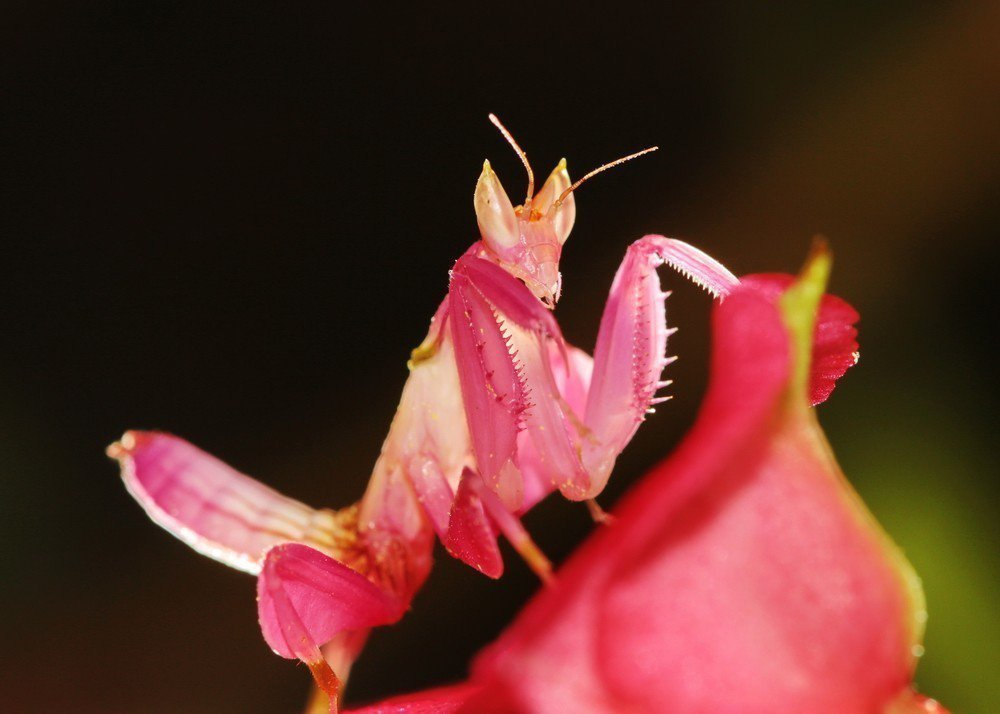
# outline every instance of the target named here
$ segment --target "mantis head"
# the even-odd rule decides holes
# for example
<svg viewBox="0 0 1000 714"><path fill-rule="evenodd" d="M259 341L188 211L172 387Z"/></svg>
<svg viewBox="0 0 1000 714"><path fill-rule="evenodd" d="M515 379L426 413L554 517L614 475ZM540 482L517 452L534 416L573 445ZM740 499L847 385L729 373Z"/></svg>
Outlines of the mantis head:
<svg viewBox="0 0 1000 714"><path fill-rule="evenodd" d="M534 176L526 155L494 114L489 118L512 146L524 165L528 175L527 197L522 205L514 206L489 163L485 161L475 190L474 203L482 239L483 253L525 284L534 295L548 308L553 309L561 293L561 276L559 270L561 250L573 226L576 212L573 192L586 180L606 169L656 149L652 147L601 166L575 183L571 183L564 159L559 162L538 193L534 194Z"/></svg>
<svg viewBox="0 0 1000 714"><path fill-rule="evenodd" d="M536 196L529 194L523 205L514 207L488 161L484 162L483 170L476 187L474 202L483 245L488 256L510 273L524 282L531 292L549 308L554 307L559 298L561 287L559 262L562 246L571 231L575 217L575 205L572 192L561 202L557 202L558 197L571 185L565 161L561 160Z"/></svg>

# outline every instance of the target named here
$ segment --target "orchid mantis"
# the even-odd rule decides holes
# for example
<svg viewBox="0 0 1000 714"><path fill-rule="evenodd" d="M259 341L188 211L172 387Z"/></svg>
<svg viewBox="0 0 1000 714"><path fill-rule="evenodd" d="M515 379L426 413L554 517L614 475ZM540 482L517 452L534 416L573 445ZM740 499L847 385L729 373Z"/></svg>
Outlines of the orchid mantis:
<svg viewBox="0 0 1000 714"><path fill-rule="evenodd" d="M515 207L487 161L476 185L474 202L480 237L453 265L446 297L434 315L427 338L411 353L409 377L364 497L355 505L338 511L316 510L283 496L174 436L152 432L129 432L108 451L120 461L126 486L155 521L203 554L258 576L259 617L265 639L278 655L304 660L335 708L341 684L370 627L398 620L428 575L435 534L451 554L492 578L504 571L496 539L501 532L544 580L552 568L523 528L518 517L555 489L571 500L592 500L605 486L615 461L657 399L666 358L665 298L655 269L665 262L719 298L738 284L737 279L719 263L687 243L652 234L632 243L616 275L601 322L593 358L565 341L551 311L561 295L560 254L575 222L575 190L592 175L646 151L611 162L572 184L562 160L537 192L528 158L494 115L490 115L528 170L528 188L525 203Z"/></svg>

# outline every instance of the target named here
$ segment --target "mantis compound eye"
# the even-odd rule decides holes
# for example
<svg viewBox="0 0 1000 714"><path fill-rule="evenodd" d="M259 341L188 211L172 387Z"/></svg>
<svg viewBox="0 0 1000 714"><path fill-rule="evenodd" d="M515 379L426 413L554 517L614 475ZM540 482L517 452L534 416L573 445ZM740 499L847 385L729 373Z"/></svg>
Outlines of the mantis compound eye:
<svg viewBox="0 0 1000 714"><path fill-rule="evenodd" d="M502 255L519 245L519 233L517 217L511 202L489 162L485 161L475 191L474 202L477 220L483 240L491 250Z"/></svg>

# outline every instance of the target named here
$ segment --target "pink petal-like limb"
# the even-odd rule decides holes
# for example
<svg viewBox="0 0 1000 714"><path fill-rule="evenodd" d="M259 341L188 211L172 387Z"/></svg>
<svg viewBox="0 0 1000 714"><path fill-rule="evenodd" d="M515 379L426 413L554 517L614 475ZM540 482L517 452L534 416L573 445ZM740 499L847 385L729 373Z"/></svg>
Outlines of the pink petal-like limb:
<svg viewBox="0 0 1000 714"><path fill-rule="evenodd" d="M455 270L468 277L499 313L525 328L562 340L561 332L552 312L544 308L540 302L523 283L494 263L487 260L467 255L458 261Z"/></svg>
<svg viewBox="0 0 1000 714"><path fill-rule="evenodd" d="M557 393L562 396L558 401L562 412L585 434L586 430L578 416L584 413L593 364L592 358L584 351L565 343L561 345L550 339L549 344L549 355L550 373L555 382ZM519 435L518 448L519 465L524 479L524 501L517 513L522 515L557 488L557 480L553 476L551 452L547 453L536 446L536 441L544 448L544 440L540 439L536 429L522 431Z"/></svg>
<svg viewBox="0 0 1000 714"><path fill-rule="evenodd" d="M426 455L418 455L411 459L407 472L417 498L439 537L443 542L447 535L452 506L455 496L445 476L436 460Z"/></svg>
<svg viewBox="0 0 1000 714"><path fill-rule="evenodd" d="M666 352L667 336L665 300L669 293L662 292L656 269L665 263L708 291L715 297L724 296L740 282L726 268L706 254L684 242L655 235L647 235L631 245L615 277L600 325L594 356L593 376L583 421L594 437L583 441L582 457L589 478L562 486L562 493L573 500L592 498L604 488L618 455L630 441L649 408L654 404L657 389L664 385L660 380L663 369L668 363Z"/></svg>
<svg viewBox="0 0 1000 714"><path fill-rule="evenodd" d="M197 551L227 565L252 574L259 572L262 558L267 549L281 542L297 541L331 552L343 530L342 520L350 514L314 509L281 494L236 470L180 438L160 432L129 431L108 448L108 454L119 461L124 482L127 488L154 521Z"/></svg>
<svg viewBox="0 0 1000 714"><path fill-rule="evenodd" d="M265 640L276 653L285 658L298 658L309 667L318 686L329 696L331 711L335 711L340 690L340 681L324 657L319 647L342 633L360 630L397 621L405 611L406 603L380 589L359 573L313 548L297 543L285 543L272 548L267 552L257 585L259 621Z"/></svg>
<svg viewBox="0 0 1000 714"><path fill-rule="evenodd" d="M530 536L518 517L509 511L496 494L480 486L481 491L480 495L485 509L499 529L526 563L544 583L548 584L551 580L552 574L552 564Z"/></svg>
<svg viewBox="0 0 1000 714"><path fill-rule="evenodd" d="M497 542L497 534L486 512L482 497L483 489L478 488L477 483L480 477L467 468L463 474L452 508L449 527L444 544L450 554L491 578L499 578L503 572L503 563Z"/></svg>
<svg viewBox="0 0 1000 714"><path fill-rule="evenodd" d="M511 351L510 338L494 308L471 280L460 268L461 259L453 272L449 290L450 314L449 326L453 338L463 400L478 471L487 484L512 508L518 508L523 498L523 484L514 462L517 436L526 402L523 379Z"/></svg>
<svg viewBox="0 0 1000 714"><path fill-rule="evenodd" d="M467 256L456 265L455 273L469 277L497 320L502 321L512 361L516 353L516 369L526 389L530 391L530 404L525 406L522 421L533 445L528 458L535 458L535 472L548 484L548 488L588 480L579 457L580 432L584 429L564 396L564 389L580 381L568 372L579 357L571 358L569 350L550 311L546 310L525 285L498 266L488 261ZM524 480L520 441L517 450L519 470L510 475L517 479L522 501L512 501L487 478L487 483L513 512L523 508ZM470 428L476 441L476 428L470 418ZM563 371L560 379L555 374L554 365ZM479 377L475 372L468 370L469 377ZM469 378L469 383L479 383Z"/></svg>
<svg viewBox="0 0 1000 714"><path fill-rule="evenodd" d="M497 495L487 488L475 473L466 468L453 505L450 525L445 544L451 554L490 577L499 578L503 572L503 561L496 541L498 529L544 583L550 581L552 570L551 563L534 542L517 516L510 512Z"/></svg>

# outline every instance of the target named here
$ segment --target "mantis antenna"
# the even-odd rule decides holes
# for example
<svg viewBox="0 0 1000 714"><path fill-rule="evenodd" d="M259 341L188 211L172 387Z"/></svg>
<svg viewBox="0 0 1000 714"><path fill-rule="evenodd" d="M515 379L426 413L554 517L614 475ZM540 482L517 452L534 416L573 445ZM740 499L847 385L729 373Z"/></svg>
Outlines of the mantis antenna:
<svg viewBox="0 0 1000 714"><path fill-rule="evenodd" d="M534 185L534 176L526 154L520 147L512 135L500 121L495 114L489 113L489 119L498 129L514 150L522 162L527 172L528 178L527 198L524 205L529 206L533 197Z"/></svg>
<svg viewBox="0 0 1000 714"><path fill-rule="evenodd" d="M591 171L578 180L560 194L557 200L553 202L548 212L548 216L554 214L569 195L589 179L606 170L651 152L658 150L659 146L653 146L638 152L625 156L603 165Z"/></svg>

